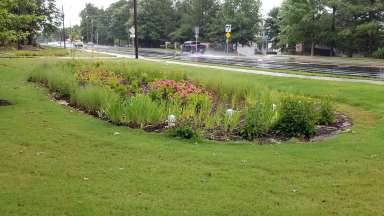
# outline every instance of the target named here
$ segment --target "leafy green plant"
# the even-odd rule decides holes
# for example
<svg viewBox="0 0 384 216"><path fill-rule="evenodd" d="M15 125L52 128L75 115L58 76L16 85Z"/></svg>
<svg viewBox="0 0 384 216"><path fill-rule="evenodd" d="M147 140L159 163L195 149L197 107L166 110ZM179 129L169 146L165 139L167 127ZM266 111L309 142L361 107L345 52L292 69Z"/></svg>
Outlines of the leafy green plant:
<svg viewBox="0 0 384 216"><path fill-rule="evenodd" d="M300 137L304 136L305 138L309 138L315 135L316 132L315 127L316 118L316 114L313 102L306 98L302 97L297 97L289 96L282 100L281 108L280 119L276 128L283 134L290 137Z"/></svg>
<svg viewBox="0 0 384 216"><path fill-rule="evenodd" d="M217 105L214 112L211 113L205 120L205 128L208 129L213 129L217 128L222 127L223 123L223 107L219 105Z"/></svg>
<svg viewBox="0 0 384 216"><path fill-rule="evenodd" d="M334 112L333 105L329 98L325 98L320 101L319 107L318 118L317 123L323 125L330 125L334 123L335 121L335 116Z"/></svg>
<svg viewBox="0 0 384 216"><path fill-rule="evenodd" d="M175 127L170 130L169 132L171 136L175 137L179 137L185 139L199 139L200 135L200 133L192 127L190 123L186 122L179 124Z"/></svg>
<svg viewBox="0 0 384 216"><path fill-rule="evenodd" d="M242 129L241 128L241 133L242 137L248 140L254 140L255 138L259 138L266 135L270 132L274 125L276 121L277 115L277 111L274 107L274 104L269 100L265 100L263 101L259 101L252 106L247 109L245 115L245 123Z"/></svg>
<svg viewBox="0 0 384 216"><path fill-rule="evenodd" d="M202 124L208 117L211 113L212 109L212 103L208 95L202 94L191 94L188 98L187 102L185 103L190 104L191 108L191 116L192 118L192 115L195 120L196 124L199 126L203 125Z"/></svg>

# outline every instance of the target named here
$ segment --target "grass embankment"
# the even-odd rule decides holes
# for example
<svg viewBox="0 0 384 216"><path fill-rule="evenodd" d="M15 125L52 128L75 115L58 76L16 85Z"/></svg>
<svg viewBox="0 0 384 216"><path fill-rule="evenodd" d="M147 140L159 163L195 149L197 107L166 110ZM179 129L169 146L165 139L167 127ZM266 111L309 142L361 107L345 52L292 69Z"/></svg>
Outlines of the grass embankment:
<svg viewBox="0 0 384 216"><path fill-rule="evenodd" d="M221 79L224 84L255 86L261 84L278 91L317 97L328 95L339 104L338 108L354 118L353 133L345 134L317 143L272 145L255 145L221 144L213 142L190 142L174 139L161 134L151 134L138 130L115 126L86 115L62 107L48 99L47 90L26 82L32 64L41 64L44 60L15 59L11 60L0 60L0 98L9 100L16 105L0 108L0 201L0 208L3 215L233 215L380 215L384 210L382 204L384 190L382 165L384 161L384 104L383 100L384 90L383 86L261 76L163 65L156 66L183 70L191 76L202 81L212 79ZM47 67L55 68L51 59Z"/></svg>
<svg viewBox="0 0 384 216"><path fill-rule="evenodd" d="M47 47L43 46L45 47L31 49L27 50L7 49L4 48L0 50L0 58L22 58L29 57L27 58L40 57L76 57L74 58L83 57L107 57L111 55L101 54L97 53L87 52L77 49L67 49L55 47Z"/></svg>

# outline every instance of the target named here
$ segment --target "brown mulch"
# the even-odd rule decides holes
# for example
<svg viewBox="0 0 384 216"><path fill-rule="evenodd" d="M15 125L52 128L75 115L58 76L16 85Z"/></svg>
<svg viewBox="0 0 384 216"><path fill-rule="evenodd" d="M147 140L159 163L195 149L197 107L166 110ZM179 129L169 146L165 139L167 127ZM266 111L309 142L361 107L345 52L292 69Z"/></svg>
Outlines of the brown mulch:
<svg viewBox="0 0 384 216"><path fill-rule="evenodd" d="M326 126L324 125L317 126L316 130L318 134L309 141L319 141L336 135L345 132L351 131L352 125L353 125L352 120L352 119L342 113L336 112L335 115L336 119L334 124Z"/></svg>

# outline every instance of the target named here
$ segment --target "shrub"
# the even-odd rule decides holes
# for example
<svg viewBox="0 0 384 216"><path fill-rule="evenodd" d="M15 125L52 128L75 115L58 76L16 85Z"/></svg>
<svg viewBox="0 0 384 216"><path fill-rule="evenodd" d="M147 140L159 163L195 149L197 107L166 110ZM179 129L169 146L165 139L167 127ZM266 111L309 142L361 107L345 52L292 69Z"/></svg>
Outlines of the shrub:
<svg viewBox="0 0 384 216"><path fill-rule="evenodd" d="M375 58L384 59L384 47L380 48L378 48L378 49L373 55Z"/></svg>
<svg viewBox="0 0 384 216"><path fill-rule="evenodd" d="M313 102L312 102L305 98L301 97L287 97L282 100L280 115L281 116L277 126L278 130L285 135L291 137L300 137L304 136L305 138L309 138L315 135L316 131L315 129L316 115Z"/></svg>
<svg viewBox="0 0 384 216"><path fill-rule="evenodd" d="M274 125L276 120L277 112L274 108L274 105L268 99L263 102L258 102L254 105L250 107L246 110L245 119L245 123L241 131L242 137L248 140L252 140L264 136L269 133Z"/></svg>
<svg viewBox="0 0 384 216"><path fill-rule="evenodd" d="M113 97L117 97L112 91L108 90L105 88L99 86L90 85L83 87L79 87L72 93L71 98L71 103L86 110L87 111L93 113L97 113L103 110L103 109L111 98Z"/></svg>
<svg viewBox="0 0 384 216"><path fill-rule="evenodd" d="M141 128L148 124L158 124L165 120L163 109L148 96L146 95L140 94L130 98L127 102L126 110L126 114L127 120L130 123L139 124Z"/></svg>
<svg viewBox="0 0 384 216"><path fill-rule="evenodd" d="M333 106L330 100L331 99L325 98L327 99L322 99L320 102L319 113L317 123L323 125L330 125L334 123L335 121L335 116L333 110Z"/></svg>
<svg viewBox="0 0 384 216"><path fill-rule="evenodd" d="M182 123L178 125L170 130L170 135L174 137L179 137L185 139L197 139L200 137L200 133L191 126L191 124L186 123Z"/></svg>

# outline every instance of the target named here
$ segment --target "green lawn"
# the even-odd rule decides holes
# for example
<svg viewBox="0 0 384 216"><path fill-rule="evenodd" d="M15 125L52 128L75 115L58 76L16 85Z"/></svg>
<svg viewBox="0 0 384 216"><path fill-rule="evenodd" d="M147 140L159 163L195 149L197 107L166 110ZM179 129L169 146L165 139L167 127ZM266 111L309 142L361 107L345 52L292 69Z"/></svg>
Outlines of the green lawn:
<svg viewBox="0 0 384 216"><path fill-rule="evenodd" d="M202 80L220 78L226 83L254 85L262 84L281 91L316 96L328 95L338 104L337 108L354 118L353 133L348 133L317 143L298 143L294 140L280 145L260 145L248 143L220 143L204 141L197 143L170 138L163 134L153 134L123 127L118 127L59 105L49 100L46 90L26 81L32 66L45 62L53 69L54 60L22 59L0 59L0 98L9 100L16 105L0 108L0 215L221 215L362 215L381 215L384 211L383 201L384 197L384 86L262 76L166 65L160 67L177 67Z"/></svg>
<svg viewBox="0 0 384 216"><path fill-rule="evenodd" d="M88 52L78 49L67 49L56 47L42 47L42 49L40 50L28 50L6 49L0 49L0 58L22 58L26 57L30 58L37 57L72 57L76 58L87 57L112 57L112 56L104 54Z"/></svg>

